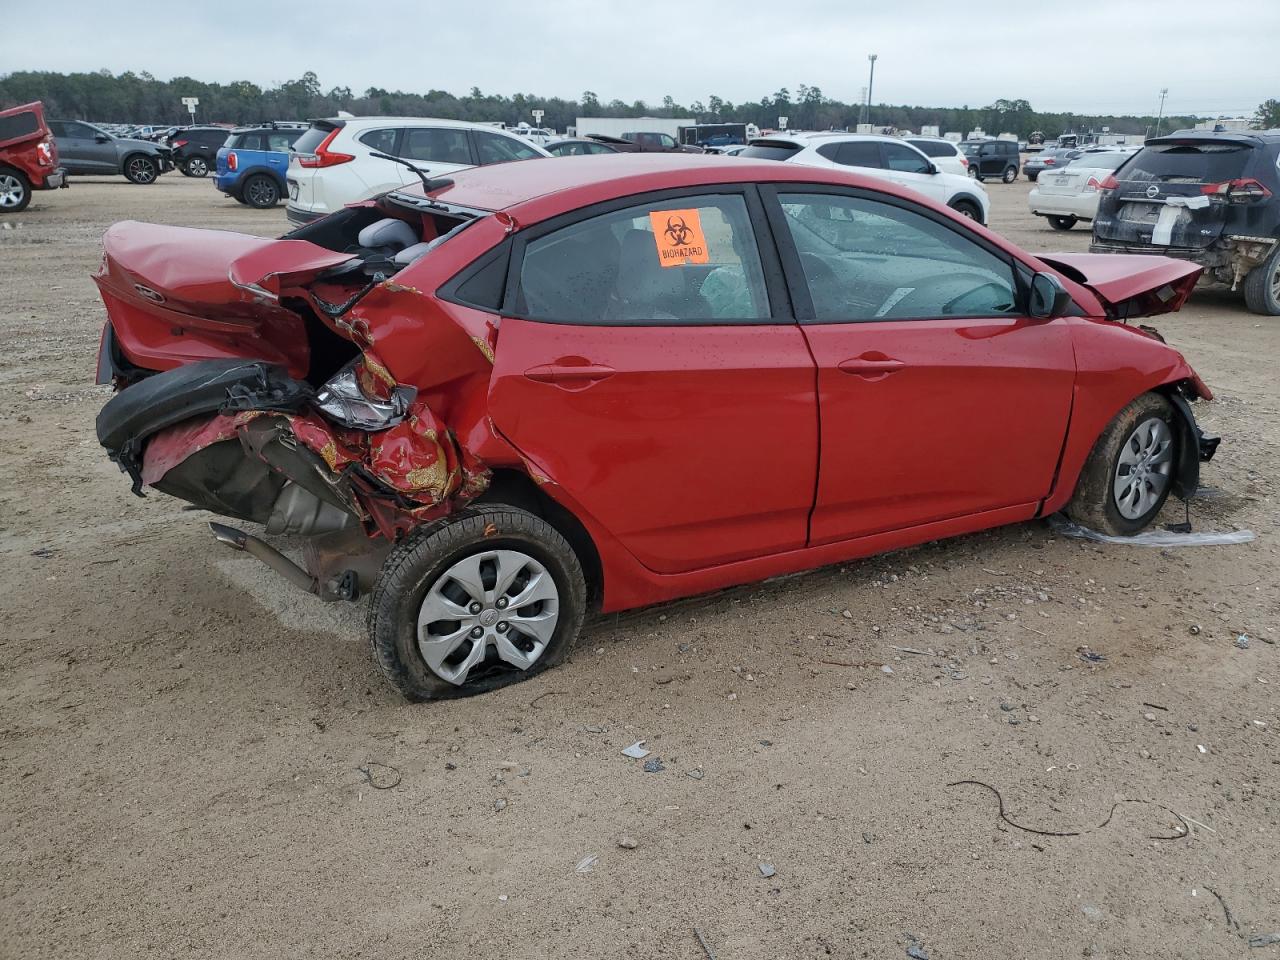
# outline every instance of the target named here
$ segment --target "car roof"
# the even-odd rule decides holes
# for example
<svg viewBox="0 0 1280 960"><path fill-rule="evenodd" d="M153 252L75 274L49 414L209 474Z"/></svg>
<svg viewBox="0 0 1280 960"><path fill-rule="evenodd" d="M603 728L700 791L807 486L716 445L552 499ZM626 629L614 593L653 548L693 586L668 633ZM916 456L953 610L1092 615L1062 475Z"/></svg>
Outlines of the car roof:
<svg viewBox="0 0 1280 960"><path fill-rule="evenodd" d="M849 171L767 160L727 158L717 154L666 153L624 153L608 155L568 156L550 162L522 161L469 168L448 175L449 184L431 192L431 196L450 204L493 212L530 205L530 223L593 204L647 192L707 185L764 182L825 183L867 188L917 200L921 198L880 178L865 176ZM422 186L414 185L397 192L421 196Z"/></svg>
<svg viewBox="0 0 1280 960"><path fill-rule="evenodd" d="M1196 140L1202 140L1208 142L1238 142L1256 144L1270 144L1280 142L1280 129L1236 131L1191 130L1187 129L1148 139L1145 144L1166 144Z"/></svg>
<svg viewBox="0 0 1280 960"><path fill-rule="evenodd" d="M440 118L401 116L362 116L360 117L344 117L318 118L308 122L313 124L320 122L335 127L350 127L381 126L391 123L403 126L444 127L458 127L479 129L514 136L514 132L488 124Z"/></svg>

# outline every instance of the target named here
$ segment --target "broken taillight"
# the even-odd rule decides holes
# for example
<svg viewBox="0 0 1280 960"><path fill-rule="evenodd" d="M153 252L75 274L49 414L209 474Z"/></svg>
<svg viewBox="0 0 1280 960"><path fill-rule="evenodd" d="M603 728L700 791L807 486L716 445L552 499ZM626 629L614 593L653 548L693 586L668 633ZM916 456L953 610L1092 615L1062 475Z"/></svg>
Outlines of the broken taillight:
<svg viewBox="0 0 1280 960"><path fill-rule="evenodd" d="M52 155L52 146L48 140L39 142L36 147L37 163L42 166L51 166L53 162Z"/></svg>
<svg viewBox="0 0 1280 960"><path fill-rule="evenodd" d="M319 389L316 396L316 406L331 419L350 428L367 431L378 431L394 426L402 420L416 396L416 388L394 385L384 391L370 381L382 382L382 377L370 376L363 361L359 360L341 370Z"/></svg>
<svg viewBox="0 0 1280 960"><path fill-rule="evenodd" d="M1246 203L1258 201L1272 196L1271 191L1264 185L1255 179L1249 178L1241 178L1219 183L1209 183L1201 186L1201 193L1210 196L1220 196L1233 203Z"/></svg>
<svg viewBox="0 0 1280 960"><path fill-rule="evenodd" d="M297 154L299 166L307 168L324 168L352 161L355 159L354 155L330 151L328 148L342 128L336 128L328 134L316 148L313 154Z"/></svg>
<svg viewBox="0 0 1280 960"><path fill-rule="evenodd" d="M234 151L230 151L227 156L228 170L234 172L238 170L238 159L237 155Z"/></svg>
<svg viewBox="0 0 1280 960"><path fill-rule="evenodd" d="M170 143L171 148L179 148L184 146L190 141L184 140L175 140Z"/></svg>

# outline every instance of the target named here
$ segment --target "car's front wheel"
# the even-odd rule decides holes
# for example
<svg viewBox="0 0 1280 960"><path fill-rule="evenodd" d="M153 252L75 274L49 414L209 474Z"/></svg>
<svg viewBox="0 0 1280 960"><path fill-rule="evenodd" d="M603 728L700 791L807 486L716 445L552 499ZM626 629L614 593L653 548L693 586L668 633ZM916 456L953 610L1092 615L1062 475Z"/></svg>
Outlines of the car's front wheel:
<svg viewBox="0 0 1280 960"><path fill-rule="evenodd" d="M1053 229L1063 231L1072 229L1078 221L1075 216L1070 216L1048 215L1046 219Z"/></svg>
<svg viewBox="0 0 1280 960"><path fill-rule="evenodd" d="M586 611L586 587L580 561L566 540L546 521L520 508L483 503L410 535L387 558L379 575L370 606L368 625L375 660L382 673L408 700L419 701L465 696L493 690L528 678L563 661L576 641Z"/></svg>
<svg viewBox="0 0 1280 960"><path fill-rule="evenodd" d="M978 204L971 200L962 198L953 201L950 205L955 211L966 218L974 220L979 223L982 223L982 213Z"/></svg>
<svg viewBox="0 0 1280 960"><path fill-rule="evenodd" d="M15 213L23 211L30 202L32 190L31 185L27 178L19 171L11 169L0 169L0 213Z"/></svg>
<svg viewBox="0 0 1280 960"><path fill-rule="evenodd" d="M1246 276L1244 284L1244 294L1247 306L1251 312L1273 316L1280 316L1280 243L1264 262L1254 267Z"/></svg>
<svg viewBox="0 0 1280 960"><path fill-rule="evenodd" d="M126 178L131 182L137 184L149 184L155 182L159 175L159 167L155 160L147 156L141 155L135 155L126 159L123 172Z"/></svg>
<svg viewBox="0 0 1280 960"><path fill-rule="evenodd" d="M1067 509L1073 520L1107 535L1124 536L1135 534L1149 525L1161 510L1172 488L1179 451L1179 436L1173 407L1164 396L1147 392L1131 402L1109 424L1097 441L1081 473L1074 496Z"/></svg>
<svg viewBox="0 0 1280 960"><path fill-rule="evenodd" d="M209 171L208 163L204 158L197 156L187 160L182 168L182 172L189 177L198 178L206 177Z"/></svg>

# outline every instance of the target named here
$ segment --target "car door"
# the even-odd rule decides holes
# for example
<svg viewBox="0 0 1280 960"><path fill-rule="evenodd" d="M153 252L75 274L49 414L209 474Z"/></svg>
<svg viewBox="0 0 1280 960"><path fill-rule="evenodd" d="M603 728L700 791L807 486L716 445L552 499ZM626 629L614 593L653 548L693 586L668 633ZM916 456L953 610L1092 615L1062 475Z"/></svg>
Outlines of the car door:
<svg viewBox="0 0 1280 960"><path fill-rule="evenodd" d="M903 200L866 191L805 185L765 192L801 324L817 364L821 428L821 465L810 535L814 545L992 511L1006 511L1003 520L1030 517L1051 488L1068 421L1075 373L1073 352L1065 322L1029 319L1023 306L1030 272L983 238L933 212Z"/></svg>
<svg viewBox="0 0 1280 960"><path fill-rule="evenodd" d="M881 147L884 165L889 177L904 187L914 190L930 199L945 204L949 198L948 189L933 170L931 161L918 150L902 144L882 142Z"/></svg>
<svg viewBox="0 0 1280 960"><path fill-rule="evenodd" d="M54 121L49 123L57 142L60 163L71 173L82 174L92 174L102 172L100 163L95 162L95 152L94 131L85 124L72 121Z"/></svg>
<svg viewBox="0 0 1280 960"><path fill-rule="evenodd" d="M500 325L490 406L496 426L540 472L551 478L646 567L661 573L679 572L804 547L817 467L817 417L813 362L781 288L781 276L754 188L731 186L635 197L590 209L517 236L507 300Z"/></svg>

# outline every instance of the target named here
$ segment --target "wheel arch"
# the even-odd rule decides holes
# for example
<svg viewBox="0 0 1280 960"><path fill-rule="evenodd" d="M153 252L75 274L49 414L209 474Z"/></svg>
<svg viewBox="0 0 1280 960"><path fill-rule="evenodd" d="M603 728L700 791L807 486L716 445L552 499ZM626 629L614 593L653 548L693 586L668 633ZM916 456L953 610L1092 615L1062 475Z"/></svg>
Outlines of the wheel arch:
<svg viewBox="0 0 1280 960"><path fill-rule="evenodd" d="M577 556L587 583L588 603L590 609L599 609L604 591L603 564L597 547L585 525L568 509L545 491L529 474L514 468L496 468L493 472L489 487L473 504L500 503L522 508L545 520L564 537Z"/></svg>

